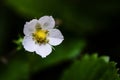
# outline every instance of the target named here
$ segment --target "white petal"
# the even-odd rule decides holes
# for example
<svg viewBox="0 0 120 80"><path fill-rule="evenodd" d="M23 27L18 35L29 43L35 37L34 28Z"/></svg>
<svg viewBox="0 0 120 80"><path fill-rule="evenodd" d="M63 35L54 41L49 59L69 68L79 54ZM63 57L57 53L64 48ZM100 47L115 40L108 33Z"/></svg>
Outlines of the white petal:
<svg viewBox="0 0 120 80"><path fill-rule="evenodd" d="M55 22L52 16L44 16L39 19L39 23L40 23L42 28L45 29L50 29L54 28L55 24Z"/></svg>
<svg viewBox="0 0 120 80"><path fill-rule="evenodd" d="M63 39L55 38L48 38L49 40L49 44L55 46L60 44L61 42L62 44Z"/></svg>
<svg viewBox="0 0 120 80"><path fill-rule="evenodd" d="M36 48L36 45L31 36L25 36L22 43L25 49L26 50L30 52L34 52Z"/></svg>
<svg viewBox="0 0 120 80"><path fill-rule="evenodd" d="M36 53L42 57L44 58L45 57L51 53L52 52L52 48L51 45L47 44L43 45L45 44L41 45L38 45L36 49Z"/></svg>
<svg viewBox="0 0 120 80"><path fill-rule="evenodd" d="M61 32L59 31L61 30L55 29L51 29L47 30L49 31L48 35L49 33L49 37L55 38L64 39L64 38Z"/></svg>
<svg viewBox="0 0 120 80"><path fill-rule="evenodd" d="M24 30L23 31L26 36L31 35L31 32L32 34L35 30L35 27L38 22L38 20L36 19L31 20L30 22L26 22L26 24L24 26Z"/></svg>
<svg viewBox="0 0 120 80"><path fill-rule="evenodd" d="M49 40L49 44L53 45L54 46L59 45L64 39L63 35L62 34L58 29L49 29L49 34L48 38Z"/></svg>
<svg viewBox="0 0 120 80"><path fill-rule="evenodd" d="M54 46L59 45L64 39L63 35L62 34L58 29L49 29L49 34L48 38L49 40L49 44L53 45Z"/></svg>

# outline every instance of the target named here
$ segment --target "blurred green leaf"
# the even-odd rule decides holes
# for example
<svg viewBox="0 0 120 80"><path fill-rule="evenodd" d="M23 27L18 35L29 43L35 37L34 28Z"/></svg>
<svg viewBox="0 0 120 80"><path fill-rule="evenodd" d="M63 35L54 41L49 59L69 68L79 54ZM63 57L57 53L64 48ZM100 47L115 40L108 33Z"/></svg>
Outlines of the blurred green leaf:
<svg viewBox="0 0 120 80"><path fill-rule="evenodd" d="M59 64L60 63L67 60L73 59L78 56L79 56L81 52L85 46L85 41L84 40L76 39L65 39L62 44L56 47L55 46L55 50L53 50L53 52L45 58L42 58L39 56L38 55L29 53L28 56L31 60L31 66L34 72L35 71L40 70L47 67Z"/></svg>
<svg viewBox="0 0 120 80"><path fill-rule="evenodd" d="M95 20L92 18L94 17L88 16L88 12L86 15L81 9L86 9L86 7L83 8L83 4L84 4L86 3L82 2L83 3L82 5L80 1L80 3L81 7L78 9L76 9L80 6L77 6L74 2L70 1L69 0L69 4L67 1L55 0L17 0L19 1L13 0L6 0L7 5L9 5L13 9L22 15L27 16L25 17L30 17L34 18L36 17L38 18L44 15L49 15L56 16L56 14L58 18L58 15L61 20L62 18L62 22L66 24L64 26L63 28L69 31L79 34L85 35L85 33L89 33L93 31L96 27L95 26ZM79 2L76 3L79 4ZM73 3L75 4L72 4Z"/></svg>
<svg viewBox="0 0 120 80"><path fill-rule="evenodd" d="M118 71L115 66L117 64L113 62L109 62L109 57L105 56L103 56L98 58L97 54L92 54L94 55L89 56L91 55L86 55L80 60L75 61L70 67L70 68L65 71L63 75L61 80L119 80L119 74L118 76L117 71Z"/></svg>
<svg viewBox="0 0 120 80"><path fill-rule="evenodd" d="M13 41L17 46L18 47L15 49L20 50L22 49L22 44L21 44L23 40L23 38L19 35L17 40L13 40Z"/></svg>
<svg viewBox="0 0 120 80"><path fill-rule="evenodd" d="M83 35L87 35L94 34L104 29L106 29L109 23L108 23L110 19L109 20L108 15L113 16L111 15L116 15L120 10L119 11L120 4L119 6L119 1L108 1L110 2L102 0L100 1L91 0L93 1L86 0L88 1L80 0L81 1L76 0L72 0L68 1L64 0L16 0L6 0L7 5L9 5L13 9L19 13L27 17L29 16L33 18L38 17L38 18L44 15L51 15L55 17L57 16L58 18L62 19L63 24L64 22L64 27L62 27L68 31L73 32L76 34Z"/></svg>
<svg viewBox="0 0 120 80"><path fill-rule="evenodd" d="M12 55L11 58L2 70L0 77L0 80L27 80L29 78L29 74L34 72L38 72L36 71L40 70L50 67L48 66L53 66L58 64L64 61L76 58L81 52L85 46L85 42L84 40L76 39L65 39L62 44L56 47L55 48L51 54L45 58L41 58L40 56L35 53L30 53L26 51L22 51L22 50L18 52L15 53L13 57Z"/></svg>
<svg viewBox="0 0 120 80"><path fill-rule="evenodd" d="M29 72L29 65L26 61L15 58L15 60L14 58L11 62L10 60L9 63L4 66L6 67L4 67L0 76L0 80L27 80L29 75L28 76Z"/></svg>
<svg viewBox="0 0 120 80"><path fill-rule="evenodd" d="M43 15L52 15L57 13L55 12L59 10L57 7L58 4L55 4L59 2L55 0L17 0L19 1L13 0L6 0L6 3L12 7L12 9L13 9L20 13L30 17L39 17Z"/></svg>

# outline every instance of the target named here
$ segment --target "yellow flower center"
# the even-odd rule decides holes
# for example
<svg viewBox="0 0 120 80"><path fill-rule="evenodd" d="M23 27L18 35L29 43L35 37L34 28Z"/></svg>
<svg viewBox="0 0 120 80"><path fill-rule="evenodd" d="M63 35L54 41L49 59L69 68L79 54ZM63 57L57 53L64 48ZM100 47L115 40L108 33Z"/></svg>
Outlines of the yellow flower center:
<svg viewBox="0 0 120 80"><path fill-rule="evenodd" d="M44 30L38 30L34 33L39 37L37 38L45 39L47 34L46 35L46 31Z"/></svg>
<svg viewBox="0 0 120 80"><path fill-rule="evenodd" d="M35 42L40 44L43 43L44 43L44 44L48 42L47 38L48 32L47 30L43 30L38 28L39 29L35 29L37 30L33 33L33 40L35 40Z"/></svg>

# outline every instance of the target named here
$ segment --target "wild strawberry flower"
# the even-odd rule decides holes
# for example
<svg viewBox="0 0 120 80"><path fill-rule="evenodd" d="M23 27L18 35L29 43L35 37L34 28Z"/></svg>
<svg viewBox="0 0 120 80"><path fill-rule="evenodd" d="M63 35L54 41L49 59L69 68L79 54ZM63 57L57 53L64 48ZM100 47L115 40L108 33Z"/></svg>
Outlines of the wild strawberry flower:
<svg viewBox="0 0 120 80"><path fill-rule="evenodd" d="M36 52L39 55L44 58L45 57L51 53L52 51L52 46L56 46L60 44L64 39L64 38L61 32L59 31L61 30L56 29L55 26L55 21L52 16L44 16L39 19L40 20L34 19L29 22L26 22L26 25L25 23L23 31L25 36L24 37L22 43L26 51L32 52Z"/></svg>

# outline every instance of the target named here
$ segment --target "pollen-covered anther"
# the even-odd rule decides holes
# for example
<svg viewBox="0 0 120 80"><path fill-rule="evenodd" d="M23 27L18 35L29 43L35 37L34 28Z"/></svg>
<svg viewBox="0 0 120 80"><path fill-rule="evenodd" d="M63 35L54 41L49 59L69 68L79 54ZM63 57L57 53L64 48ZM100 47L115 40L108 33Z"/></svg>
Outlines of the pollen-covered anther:
<svg viewBox="0 0 120 80"><path fill-rule="evenodd" d="M48 43L49 40L47 39L48 33L48 31L47 30L37 29L36 30L33 34L32 37L33 35L33 41L34 39L36 43L42 44L45 43L43 44Z"/></svg>

